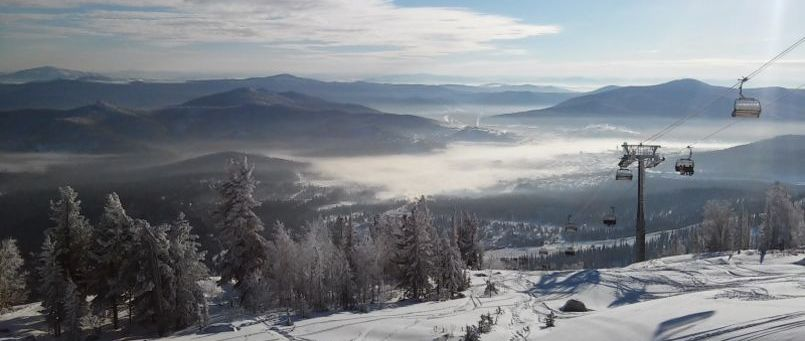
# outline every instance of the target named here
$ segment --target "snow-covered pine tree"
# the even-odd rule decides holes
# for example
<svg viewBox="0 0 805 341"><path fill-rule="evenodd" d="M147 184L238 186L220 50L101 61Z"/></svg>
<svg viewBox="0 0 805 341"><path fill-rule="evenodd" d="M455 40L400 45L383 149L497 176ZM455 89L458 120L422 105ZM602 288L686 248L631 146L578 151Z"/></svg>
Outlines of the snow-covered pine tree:
<svg viewBox="0 0 805 341"><path fill-rule="evenodd" d="M341 248L346 238L348 220L342 216L338 216L332 223L328 225L330 230L332 241L335 246Z"/></svg>
<svg viewBox="0 0 805 341"><path fill-rule="evenodd" d="M301 269L298 279L297 287L305 304L311 308L317 310L329 309L340 298L341 286L345 278L349 278L350 274L348 263L344 256L343 252L334 245L326 226L322 221L318 220L308 224L308 232L301 243L299 260Z"/></svg>
<svg viewBox="0 0 805 341"><path fill-rule="evenodd" d="M275 232L274 239L270 246L270 254L272 261L268 264L269 268L268 272L272 281L273 295L279 306L285 308L287 325L292 325L291 314L291 310L295 309L295 297L297 278L301 270L299 261L300 253L298 245L291 237L284 225L278 221L275 225Z"/></svg>
<svg viewBox="0 0 805 341"><path fill-rule="evenodd" d="M83 317L86 304L82 295L79 291L77 286L72 280L68 278L66 284L63 298L64 306L64 325L66 328L66 332L67 340L72 341L80 341L82 338L81 323Z"/></svg>
<svg viewBox="0 0 805 341"><path fill-rule="evenodd" d="M483 248L480 243L480 232L479 230L480 224L477 218L465 212L458 217L454 217L453 224L454 231L453 232L462 258L470 269L481 269L483 266Z"/></svg>
<svg viewBox="0 0 805 341"><path fill-rule="evenodd" d="M377 301L377 293L375 289L382 285L382 264L381 259L378 255L377 247L373 239L368 235L364 235L355 246L352 256L354 267L354 279L356 290L356 300L362 307L366 307L366 304Z"/></svg>
<svg viewBox="0 0 805 341"><path fill-rule="evenodd" d="M68 283L73 283L75 287L74 294L78 297L75 301L78 306L74 311L83 311L87 292L86 287L89 281L91 273L89 259L90 248L92 241L92 228L81 213L80 202L77 198L77 194L70 186L59 188L59 199L50 203L51 211L50 218L54 225L45 231L45 240L40 255L40 265L38 269L41 279L41 285L40 290L43 296L43 306L47 311L48 321L53 329L55 335L60 335L65 325L70 332L71 325L75 322L80 326L80 320L81 316L77 316L78 322L67 319L66 303L72 302L73 295L67 300L66 292Z"/></svg>
<svg viewBox="0 0 805 341"><path fill-rule="evenodd" d="M451 239L445 238L440 238L440 245L438 251L438 266L435 276L440 295L448 299L452 299L458 293L466 289L468 285L468 275L465 269L465 264L461 258L457 245Z"/></svg>
<svg viewBox="0 0 805 341"><path fill-rule="evenodd" d="M27 274L23 269L24 261L17 246L15 239L8 238L0 241L0 313L12 306L24 302L27 296L26 282Z"/></svg>
<svg viewBox="0 0 805 341"><path fill-rule="evenodd" d="M127 214L117 194L113 192L107 196L103 214L96 228L92 246L91 261L94 270L91 283L91 291L96 295L92 303L96 309L107 309L111 311L113 329L119 329L119 316L118 312L119 304L125 301L127 291L131 289L134 283L132 276L127 276L126 271L131 271L132 266L131 262L133 258L137 240L133 226L133 220Z"/></svg>
<svg viewBox="0 0 805 341"><path fill-rule="evenodd" d="M708 200L704 206L703 219L701 226L700 237L702 239L698 244L703 247L703 251L713 252L729 250L733 244L733 240L734 228L731 220L733 213L728 202L715 200Z"/></svg>
<svg viewBox="0 0 805 341"><path fill-rule="evenodd" d="M336 245L339 253L344 262L342 263L347 267L348 273L339 273L340 285L340 296L339 300L342 308L347 309L352 308L355 303L355 285L356 267L354 255L354 244L355 234L351 218L349 217L342 228L341 238L341 242Z"/></svg>
<svg viewBox="0 0 805 341"><path fill-rule="evenodd" d="M45 234L45 239L38 257L38 263L37 270L40 281L39 291L42 299L42 306L45 311L46 319L55 337L59 337L62 333L62 322L65 318L64 295L67 285L67 281L65 278L65 273L57 256L57 247L54 240L52 240L49 234Z"/></svg>
<svg viewBox="0 0 805 341"><path fill-rule="evenodd" d="M76 192L70 186L59 188L59 199L51 202L51 214L50 218L54 225L46 231L54 243L57 261L65 273L66 278L74 282L83 298L86 297L86 284L91 272L89 264L89 258L92 241L92 228L87 220L81 213L80 201Z"/></svg>
<svg viewBox="0 0 805 341"><path fill-rule="evenodd" d="M200 250L201 245L198 241L198 236L192 233L192 228L184 213L180 213L175 221L171 224L168 236L170 243L169 253L174 282L171 286L176 290L172 307L174 318L174 328L181 329L199 321L199 316L203 316L207 313L198 310L207 309L206 302L202 289L199 285L199 281L208 277L208 270L204 263L205 252Z"/></svg>
<svg viewBox="0 0 805 341"><path fill-rule="evenodd" d="M398 286L404 290L407 297L417 300L425 299L431 290L430 277L433 268L434 252L433 241L431 240L433 225L424 197L419 199L412 209L411 214L403 217L402 227L397 239L397 254L396 261L400 269L399 273L400 277Z"/></svg>
<svg viewBox="0 0 805 341"><path fill-rule="evenodd" d="M175 282L169 250L170 242L167 237L167 231L169 227L164 225L152 227L147 221L138 219L134 223L140 232L136 258L139 264L139 271L137 275L137 281L134 293L134 301L136 312L136 319L151 325L156 325L159 335L163 336L169 330L172 314L172 306L175 301L176 289L172 287Z"/></svg>
<svg viewBox="0 0 805 341"><path fill-rule="evenodd" d="M802 212L793 204L790 194L780 183L777 183L766 192L765 215L763 223L762 249L766 250L773 249L777 249L782 250L794 247L802 240L803 218Z"/></svg>
<svg viewBox="0 0 805 341"><path fill-rule="evenodd" d="M446 238L438 238L435 253L436 258L434 262L433 273L432 275L435 283L435 294L438 299L449 299L451 295L448 292L447 288L450 276L449 271L451 259L450 258L449 242L446 241Z"/></svg>
<svg viewBox="0 0 805 341"><path fill-rule="evenodd" d="M402 220L395 217L385 215L376 217L370 229L370 235L374 245L375 250L376 259L380 267L381 281L385 283L392 283L398 276L399 268L396 263L397 236L401 233ZM376 290L382 290L379 286Z"/></svg>
<svg viewBox="0 0 805 341"><path fill-rule="evenodd" d="M245 158L241 161L231 160L228 167L228 177L217 186L220 198L215 214L223 251L215 258L221 274L220 284L235 282L234 287L240 294L240 302L243 307L252 310L257 310L263 304L262 300L265 284L263 271L268 260L268 244L262 235L264 227L259 217L252 210L261 204L254 197L254 192L257 182L253 176L253 168Z"/></svg>

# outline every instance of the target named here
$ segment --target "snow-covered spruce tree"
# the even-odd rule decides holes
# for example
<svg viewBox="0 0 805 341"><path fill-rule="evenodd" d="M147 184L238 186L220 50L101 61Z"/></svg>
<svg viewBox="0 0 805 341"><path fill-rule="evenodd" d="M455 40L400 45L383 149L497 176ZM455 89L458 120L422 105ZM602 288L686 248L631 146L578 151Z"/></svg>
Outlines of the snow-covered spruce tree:
<svg viewBox="0 0 805 341"><path fill-rule="evenodd" d="M291 315L291 311L296 309L296 291L297 277L300 273L300 251L297 243L293 240L285 227L280 221L275 224L275 235L270 247L270 254L272 261L268 264L269 268L268 272L272 281L272 289L273 296L279 306L285 308L287 325L292 325Z"/></svg>
<svg viewBox="0 0 805 341"><path fill-rule="evenodd" d="M328 230L323 222L318 220L308 224L308 232L301 243L300 270L299 281L297 285L304 303L312 309L319 310L327 310L340 301L344 283L351 278L351 274L348 262L343 252L333 244Z"/></svg>
<svg viewBox="0 0 805 341"><path fill-rule="evenodd" d="M369 231L376 251L376 259L380 267L381 279L382 283L393 283L396 278L398 278L399 268L396 263L397 236L401 234L402 220L391 216L384 215L376 217ZM375 297L379 297L379 291L384 284L380 284L376 289Z"/></svg>
<svg viewBox="0 0 805 341"><path fill-rule="evenodd" d="M69 329L73 326L80 326L81 316L67 316L66 304L77 298L74 302L79 306L72 311L79 312L84 311L85 300L87 293L86 288L92 273L90 267L89 257L92 240L92 228L81 213L80 208L80 202L75 191L70 186L59 188L60 199L50 202L51 210L50 218L54 225L45 231L45 239L40 256L40 265L38 269L41 278L41 285L40 290L44 298L43 305L47 312L49 322L55 335L61 335L62 327L66 325L71 337L80 337L80 330ZM75 291L66 297L68 283L74 283ZM75 321L67 318L75 318Z"/></svg>
<svg viewBox="0 0 805 341"><path fill-rule="evenodd" d="M361 307L366 307L366 304L376 302L378 294L375 289L382 285L382 262L380 257L378 257L378 250L374 241L369 235L364 235L355 246L352 256L354 268L353 267L354 276L356 300Z"/></svg>
<svg viewBox="0 0 805 341"><path fill-rule="evenodd" d="M715 200L710 200L705 203L703 214L703 220L701 225L700 238L698 245L702 248L701 251L705 251L712 252L729 250L733 244L732 239L735 232L732 221L733 212L728 202Z"/></svg>
<svg viewBox="0 0 805 341"><path fill-rule="evenodd" d="M349 273L345 274L340 274L338 283L339 287L339 303L343 309L349 309L353 307L355 303L354 297L355 293L354 277L356 268L354 254L354 245L355 233L353 227L351 218L347 217L340 227L340 241L333 240L333 243L337 250L333 250L338 252L344 263L339 265L346 265L348 269Z"/></svg>
<svg viewBox="0 0 805 341"><path fill-rule="evenodd" d="M801 211L794 204L789 193L780 183L776 183L773 187L768 190L766 194L765 213L763 224L763 233L761 243L762 250L777 249L782 250L791 248L796 246L801 242L803 233L803 216Z"/></svg>
<svg viewBox="0 0 805 341"><path fill-rule="evenodd" d="M74 341L79 341L82 339L81 330L82 321L86 304L82 295L79 291L77 286L71 279L67 279L63 300L64 304L64 322L66 329L67 340Z"/></svg>
<svg viewBox="0 0 805 341"><path fill-rule="evenodd" d="M265 287L264 269L268 260L268 243L261 234L264 228L263 223L253 210L261 204L254 197L254 192L257 182L253 176L253 169L245 158L241 161L231 160L228 167L228 177L216 186L220 197L215 215L223 250L215 259L220 271L221 276L220 283L224 284L234 281L234 288L239 292L241 305L250 310L257 310L262 306Z"/></svg>
<svg viewBox="0 0 805 341"><path fill-rule="evenodd" d="M208 313L201 311L207 309L206 301L202 289L198 282L208 277L208 270L204 263L205 252L200 250L201 245L198 241L198 236L192 233L192 227L185 217L184 213L180 213L176 220L171 224L168 236L170 243L169 253L174 282L172 286L175 290L174 300L172 307L174 318L173 328L181 329L199 321L199 316L204 316Z"/></svg>
<svg viewBox="0 0 805 341"><path fill-rule="evenodd" d="M0 313L12 306L24 302L27 296L26 282L27 274L23 269L24 261L21 256L15 239L5 239L0 242Z"/></svg>
<svg viewBox="0 0 805 341"><path fill-rule="evenodd" d="M119 305L125 301L129 290L133 287L135 277L127 275L127 272L132 270L132 261L137 240L133 226L133 220L127 214L117 194L112 193L107 196L103 214L96 228L91 253L91 261L93 269L93 276L90 284L91 290L95 295L93 306L99 310L107 309L111 311L112 324L114 329L119 329Z"/></svg>
<svg viewBox="0 0 805 341"><path fill-rule="evenodd" d="M64 298L67 285L67 281L65 278L65 272L57 258L57 247L55 243L51 238L47 233L38 257L38 263L37 270L40 281L39 291L42 298L42 306L45 311L46 319L55 337L59 337L62 333L62 323L65 318Z"/></svg>
<svg viewBox="0 0 805 341"><path fill-rule="evenodd" d="M402 226L397 238L397 249L396 262L400 269L398 287L404 290L407 297L417 300L425 299L432 289L429 276L432 272L434 257L434 248L432 238L432 218L427 208L424 197L419 199L408 216L404 216Z"/></svg>
<svg viewBox="0 0 805 341"><path fill-rule="evenodd" d="M454 217L453 224L453 233L457 242L462 258L470 269L481 269L483 266L483 248L480 243L480 224L477 218L465 212L460 216Z"/></svg>
<svg viewBox="0 0 805 341"><path fill-rule="evenodd" d="M436 269L434 275L437 287L437 293L441 298L452 299L458 293L466 289L468 285L468 278L465 269L465 265L461 258L457 245L448 238L440 238L437 253L438 256Z"/></svg>
<svg viewBox="0 0 805 341"><path fill-rule="evenodd" d="M172 318L176 289L172 286L175 282L175 275L171 266L170 250L170 242L167 236L168 226L164 225L152 227L147 221L138 219L134 222L138 227L140 242L137 249L136 259L139 264L139 270L137 274L137 281L134 293L135 318L139 321L149 325L156 325L159 336L164 336L169 329Z"/></svg>
<svg viewBox="0 0 805 341"><path fill-rule="evenodd" d="M70 186L59 188L59 199L51 202L51 212L50 219L55 224L44 233L49 235L55 245L56 260L64 271L67 278L75 283L83 298L86 297L86 284L91 272L89 258L92 241L92 228L87 220L81 213L80 201L76 192Z"/></svg>
<svg viewBox="0 0 805 341"><path fill-rule="evenodd" d="M332 223L328 225L333 243L336 247L341 248L347 239L347 234L351 233L351 221L344 217L338 216Z"/></svg>

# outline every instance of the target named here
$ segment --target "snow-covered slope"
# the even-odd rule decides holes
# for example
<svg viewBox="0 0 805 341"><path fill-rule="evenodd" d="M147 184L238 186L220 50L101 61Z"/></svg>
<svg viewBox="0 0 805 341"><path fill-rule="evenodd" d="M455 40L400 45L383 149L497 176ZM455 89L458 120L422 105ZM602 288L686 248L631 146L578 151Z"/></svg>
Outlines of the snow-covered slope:
<svg viewBox="0 0 805 341"><path fill-rule="evenodd" d="M750 252L735 256L717 255L710 257L678 256L651 261L624 268L559 272L525 272L503 271L491 277L504 289L498 296L482 297L484 278L474 277L472 293L468 298L446 302L419 304L361 314L345 313L298 322L291 335L314 340L422 340L435 338L445 331L460 335L460 328L467 324L476 323L482 313L493 312L500 306L503 311L492 333L483 336L482 340L678 340L723 339L751 336L755 339L777 340L789 338L805 340L805 268L796 264L803 256L767 255L764 265L759 263L759 255ZM558 309L570 298L581 300L591 311L584 313L563 313ZM553 310L559 317L556 328L542 329L539 320Z"/></svg>
<svg viewBox="0 0 805 341"><path fill-rule="evenodd" d="M759 255L749 250L736 255L720 254L704 256L685 255L654 260L622 268L557 272L486 271L473 273L473 285L466 298L449 301L412 304L396 304L367 313L338 313L298 321L294 327L275 327L270 323L245 323L239 331L207 335L189 333L166 338L173 340L431 340L453 333L452 341L458 339L465 325L477 323L481 314L491 312L498 321L491 333L482 335L483 340L804 340L805 334L805 267L796 263L803 259L803 255L781 254L767 254L762 265ZM566 313L558 310L570 298L582 301L591 311L580 313ZM486 277L477 274L491 275L501 293L490 297L483 296ZM543 317L552 310L559 316L555 328L541 329ZM8 321L21 316L2 315L0 319L0 327L7 327ZM499 307L503 313L495 314Z"/></svg>

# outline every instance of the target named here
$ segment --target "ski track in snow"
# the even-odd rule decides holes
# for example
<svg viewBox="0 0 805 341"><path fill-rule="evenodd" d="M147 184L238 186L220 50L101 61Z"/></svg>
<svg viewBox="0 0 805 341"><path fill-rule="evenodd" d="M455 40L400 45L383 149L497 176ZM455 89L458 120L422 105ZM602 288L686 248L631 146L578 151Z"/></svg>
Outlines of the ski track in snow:
<svg viewBox="0 0 805 341"><path fill-rule="evenodd" d="M433 340L447 333L457 340L466 325L477 323L481 314L489 312L498 322L491 333L483 335L483 340L662 340L671 341L694 340L805 340L805 266L795 264L802 256L769 253L764 264L758 264L759 255L745 252L739 255L718 254L698 256L685 255L665 258L632 265L624 268L525 272L515 271L473 272L471 289L465 292L466 297L449 301L394 305L366 313L344 312L297 321L293 328L275 325L279 320L248 324L236 332L207 335L191 334L176 335L165 339L178 341L293 340L305 341L372 340ZM575 313L563 312L559 309L570 297L584 302L590 311ZM0 327L4 327L3 321L39 313L37 309L27 308L16 314L0 315ZM542 329L544 316L552 311L556 314L556 328ZM491 297L483 296L487 278L495 283L500 293ZM477 277L482 273L492 277Z"/></svg>

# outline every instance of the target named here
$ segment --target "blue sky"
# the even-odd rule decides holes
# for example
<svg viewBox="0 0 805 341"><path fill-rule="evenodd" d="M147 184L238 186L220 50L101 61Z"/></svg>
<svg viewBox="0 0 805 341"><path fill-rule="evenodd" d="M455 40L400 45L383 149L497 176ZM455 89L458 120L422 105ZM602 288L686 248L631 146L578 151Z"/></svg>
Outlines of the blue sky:
<svg viewBox="0 0 805 341"><path fill-rule="evenodd" d="M646 84L687 77L725 84L757 67L760 63L805 34L805 2L790 0L752 1L566 1L346 0L234 0L228 1L188 0L0 0L0 70L7 71L45 65L111 73L125 72L149 76L257 76L284 72L327 79L421 80L425 82L455 81L469 83L499 82L594 86L606 84ZM756 85L797 86L805 82L805 46L756 79Z"/></svg>

